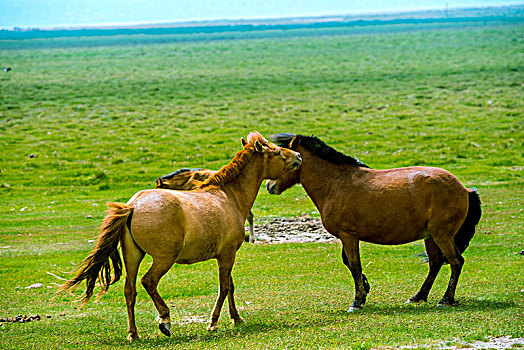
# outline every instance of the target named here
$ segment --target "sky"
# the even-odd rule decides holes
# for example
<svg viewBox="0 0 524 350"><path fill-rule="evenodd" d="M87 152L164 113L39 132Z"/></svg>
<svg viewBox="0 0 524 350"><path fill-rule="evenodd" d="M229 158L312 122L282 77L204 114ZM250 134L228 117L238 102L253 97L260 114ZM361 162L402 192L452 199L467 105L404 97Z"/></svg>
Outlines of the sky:
<svg viewBox="0 0 524 350"><path fill-rule="evenodd" d="M164 23L229 19L249 19L295 17L307 17L331 15L385 13L432 9L458 8L482 6L499 6L517 4L523 4L524 0L362 0L0 0L0 28L9 29L15 27L29 28L40 27L61 27L94 25L108 25L146 23Z"/></svg>

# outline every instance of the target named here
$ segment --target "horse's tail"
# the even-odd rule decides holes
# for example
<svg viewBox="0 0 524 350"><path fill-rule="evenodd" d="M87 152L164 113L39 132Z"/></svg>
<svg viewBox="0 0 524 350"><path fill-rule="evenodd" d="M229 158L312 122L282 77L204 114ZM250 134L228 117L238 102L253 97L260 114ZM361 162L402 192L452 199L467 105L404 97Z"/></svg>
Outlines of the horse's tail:
<svg viewBox="0 0 524 350"><path fill-rule="evenodd" d="M468 246L475 233L475 227L478 223L480 219L482 211L480 197L478 193L476 187L472 189L468 189L469 203L468 211L466 218L463 223L459 230L454 237L455 246L462 254Z"/></svg>
<svg viewBox="0 0 524 350"><path fill-rule="evenodd" d="M86 290L82 296L82 300L84 304L90 299L93 294L97 279L99 280L102 288L99 296L103 296L108 289L110 285L118 281L122 275L122 261L118 249L119 242L123 239L126 231L126 224L132 214L133 208L121 203L109 202L108 207L107 214L100 229L97 244L89 256L85 258L78 269L75 277L65 283L60 287L59 293L79 285L84 280L86 280ZM114 274L111 278L111 270L114 270Z"/></svg>

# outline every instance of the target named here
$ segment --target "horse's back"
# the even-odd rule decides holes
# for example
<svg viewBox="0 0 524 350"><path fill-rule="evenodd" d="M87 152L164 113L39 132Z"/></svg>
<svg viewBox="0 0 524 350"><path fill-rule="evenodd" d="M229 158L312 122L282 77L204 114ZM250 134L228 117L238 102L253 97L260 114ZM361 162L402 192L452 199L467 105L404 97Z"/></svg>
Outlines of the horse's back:
<svg viewBox="0 0 524 350"><path fill-rule="evenodd" d="M435 220L444 221L467 215L468 191L453 174L443 169L431 167L407 167L382 170L362 168L356 173L349 174L347 178L334 185L338 187L338 194L333 196L333 200L326 207L322 214L324 225L331 230L338 231L351 232L362 240L374 243L385 244L399 244L425 238L428 222Z"/></svg>
<svg viewBox="0 0 524 350"><path fill-rule="evenodd" d="M366 174L359 185L365 190L374 192L381 196L385 195L384 194L402 198L415 198L436 196L441 196L460 197L467 198L467 190L461 183L456 176L444 169L433 167L414 166L409 167L380 170L368 169L362 169Z"/></svg>
<svg viewBox="0 0 524 350"><path fill-rule="evenodd" d="M406 186L418 185L430 182L454 186L463 187L458 179L453 174L446 170L438 167L414 166L406 167L378 170L365 168L360 169L367 173L369 178L377 182L381 182L385 185Z"/></svg>
<svg viewBox="0 0 524 350"><path fill-rule="evenodd" d="M139 247L147 253L153 256L175 256L178 263L190 263L215 258L223 246L235 241L231 236L234 231L238 231L237 214L231 207L224 193L211 193L197 190L190 192L152 189L138 192L127 204L134 208L130 227L131 235ZM243 229L243 222L240 218L240 222Z"/></svg>

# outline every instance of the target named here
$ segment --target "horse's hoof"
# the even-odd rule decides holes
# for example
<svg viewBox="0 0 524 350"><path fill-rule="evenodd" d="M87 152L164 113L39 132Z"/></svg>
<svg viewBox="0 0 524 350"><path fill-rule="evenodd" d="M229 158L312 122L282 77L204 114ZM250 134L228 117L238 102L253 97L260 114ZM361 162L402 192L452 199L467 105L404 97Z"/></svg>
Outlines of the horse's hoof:
<svg viewBox="0 0 524 350"><path fill-rule="evenodd" d="M406 304L421 304L427 301L424 300L422 299L413 299L411 298L406 301Z"/></svg>
<svg viewBox="0 0 524 350"><path fill-rule="evenodd" d="M245 325L246 323L243 319L239 317L239 318L234 319L234 323L235 327L239 327Z"/></svg>
<svg viewBox="0 0 524 350"><path fill-rule="evenodd" d="M212 323L208 325L207 330L211 332L217 331L218 327L218 326L219 325L215 324Z"/></svg>
<svg viewBox="0 0 524 350"><path fill-rule="evenodd" d="M171 332L170 325L169 323L160 323L159 326L160 331L165 335L169 337L171 336Z"/></svg>
<svg viewBox="0 0 524 350"><path fill-rule="evenodd" d="M136 340L139 340L140 339L139 335L135 333L136 334L129 334L127 338L127 340L131 343Z"/></svg>
<svg viewBox="0 0 524 350"><path fill-rule="evenodd" d="M351 306L348 310L347 312L350 313L362 311L362 307Z"/></svg>
<svg viewBox="0 0 524 350"><path fill-rule="evenodd" d="M453 299L451 300L443 298L438 304L437 307L440 308L445 307L456 306L460 304L455 300Z"/></svg>
<svg viewBox="0 0 524 350"><path fill-rule="evenodd" d="M437 306L437 308L445 308L454 306L458 306L459 304L459 303L455 301L451 303L447 302L439 302Z"/></svg>

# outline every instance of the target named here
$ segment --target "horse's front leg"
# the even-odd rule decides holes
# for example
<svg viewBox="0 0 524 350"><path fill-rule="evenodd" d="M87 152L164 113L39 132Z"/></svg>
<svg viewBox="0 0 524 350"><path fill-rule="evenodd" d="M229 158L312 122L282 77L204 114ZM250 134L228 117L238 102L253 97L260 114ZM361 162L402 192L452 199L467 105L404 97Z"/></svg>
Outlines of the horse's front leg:
<svg viewBox="0 0 524 350"><path fill-rule="evenodd" d="M248 215L247 219L249 226L249 241L250 243L254 243L255 242L254 227L254 215L252 211L250 211Z"/></svg>
<svg viewBox="0 0 524 350"><path fill-rule="evenodd" d="M348 312L360 310L366 301L366 297L369 291L370 287L366 277L362 272L359 250L359 240L352 237L341 237L343 245L343 252L342 256L344 264L349 268L353 277L355 286L355 298Z"/></svg>
<svg viewBox="0 0 524 350"><path fill-rule="evenodd" d="M212 312L209 325L207 326L208 331L214 331L218 329L218 321L223 304L225 299L229 294L232 280L231 275L232 268L234 263L234 253L231 257L221 257L217 259L219 267L219 294ZM238 313L234 307L234 300L233 303L234 313L232 314L232 318L236 311L236 316ZM230 309L231 311L231 304Z"/></svg>
<svg viewBox="0 0 524 350"><path fill-rule="evenodd" d="M236 307L234 299L234 288L232 276L230 273L230 280L228 296L229 309L230 315L234 322L235 326L237 326L245 324L245 322L240 316Z"/></svg>

